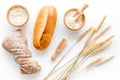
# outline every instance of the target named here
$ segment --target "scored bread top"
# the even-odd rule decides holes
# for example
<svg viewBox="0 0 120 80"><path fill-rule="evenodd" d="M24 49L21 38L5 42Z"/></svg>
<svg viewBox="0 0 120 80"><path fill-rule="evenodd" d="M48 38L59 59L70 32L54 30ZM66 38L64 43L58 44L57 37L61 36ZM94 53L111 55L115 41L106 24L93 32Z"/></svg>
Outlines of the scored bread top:
<svg viewBox="0 0 120 80"><path fill-rule="evenodd" d="M43 50L47 48L50 42L54 32L55 24L56 26L57 13L55 7L50 5L46 5L48 6L45 6L41 9L39 13L35 24L34 33L33 43L36 48L42 50Z"/></svg>
<svg viewBox="0 0 120 80"><path fill-rule="evenodd" d="M44 7L39 11L38 16L36 20L34 31L34 47L35 45L37 49L37 46L39 49L40 41L40 40L45 29L46 23L47 23L48 9L45 8L47 7Z"/></svg>

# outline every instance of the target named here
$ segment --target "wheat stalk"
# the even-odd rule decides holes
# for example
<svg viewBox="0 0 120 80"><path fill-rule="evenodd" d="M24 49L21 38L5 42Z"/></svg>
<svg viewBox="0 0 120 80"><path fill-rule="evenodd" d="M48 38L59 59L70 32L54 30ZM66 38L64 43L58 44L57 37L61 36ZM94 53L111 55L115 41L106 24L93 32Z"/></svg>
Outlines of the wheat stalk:
<svg viewBox="0 0 120 80"><path fill-rule="evenodd" d="M100 57L92 61L88 64L84 67L87 68L87 69L91 67L102 60L102 57Z"/></svg>
<svg viewBox="0 0 120 80"><path fill-rule="evenodd" d="M60 70L60 73L52 80L57 80L62 79L60 80L65 80L71 75L73 71L79 68L79 64L80 65L83 63L92 55L98 54L98 53L106 48L110 45L111 45L112 42L109 41L115 36L113 35L109 37L104 40L97 43L96 40L98 39L109 30L110 26L108 26L96 35L93 39L92 41L92 37L96 34L94 33L98 32L104 22L106 18L106 16L104 16L100 23L97 27L98 28L89 28L79 36L76 42L74 43L73 44L67 51L65 54L58 62L54 67L49 73L43 80L45 80L49 77L56 72ZM90 31L91 31L91 32L85 42L84 46L80 52L72 58L66 62L66 63L59 67L58 66L65 57L73 47L85 37ZM111 57L110 57L102 61L101 60L101 58L98 58L90 63L90 64L87 65L86 68L90 68L91 66L95 64L99 65L108 61L113 58ZM80 61L80 56L83 55L82 59ZM101 62L99 62L100 60Z"/></svg>
<svg viewBox="0 0 120 80"><path fill-rule="evenodd" d="M97 26L96 31L97 32L101 27L105 20L107 16L104 16L99 25Z"/></svg>
<svg viewBox="0 0 120 80"><path fill-rule="evenodd" d="M85 37L91 29L92 28L89 28L79 36L76 42L73 43L71 47L67 50L65 54L57 63L53 68L48 74L46 77L45 76L43 80L47 80L48 77L53 74L53 72L61 62L69 52L73 47Z"/></svg>
<svg viewBox="0 0 120 80"><path fill-rule="evenodd" d="M101 65L111 60L112 58L113 60L114 55L110 56L107 58L97 63L97 66Z"/></svg>
<svg viewBox="0 0 120 80"><path fill-rule="evenodd" d="M99 33L94 37L93 41L98 39L99 38L105 33L108 31L111 26L110 25L108 26Z"/></svg>

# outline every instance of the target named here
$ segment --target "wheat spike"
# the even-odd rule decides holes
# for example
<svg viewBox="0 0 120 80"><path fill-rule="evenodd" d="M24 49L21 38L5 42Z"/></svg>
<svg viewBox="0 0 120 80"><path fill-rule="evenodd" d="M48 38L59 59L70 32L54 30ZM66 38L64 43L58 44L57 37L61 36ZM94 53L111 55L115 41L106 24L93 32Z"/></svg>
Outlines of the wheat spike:
<svg viewBox="0 0 120 80"><path fill-rule="evenodd" d="M111 60L112 58L113 60L114 55L111 56L97 63L97 66L101 65Z"/></svg>

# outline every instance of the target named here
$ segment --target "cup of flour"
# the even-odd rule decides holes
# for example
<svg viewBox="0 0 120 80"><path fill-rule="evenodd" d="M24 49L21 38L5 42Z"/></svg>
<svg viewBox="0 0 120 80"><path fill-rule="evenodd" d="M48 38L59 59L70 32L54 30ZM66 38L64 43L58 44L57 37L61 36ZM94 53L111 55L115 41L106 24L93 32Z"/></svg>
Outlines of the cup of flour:
<svg viewBox="0 0 120 80"><path fill-rule="evenodd" d="M29 14L26 8L20 5L15 5L10 8L9 9L7 13L7 19L9 23L13 26L17 27L21 27L25 25L28 21L29 19Z"/></svg>

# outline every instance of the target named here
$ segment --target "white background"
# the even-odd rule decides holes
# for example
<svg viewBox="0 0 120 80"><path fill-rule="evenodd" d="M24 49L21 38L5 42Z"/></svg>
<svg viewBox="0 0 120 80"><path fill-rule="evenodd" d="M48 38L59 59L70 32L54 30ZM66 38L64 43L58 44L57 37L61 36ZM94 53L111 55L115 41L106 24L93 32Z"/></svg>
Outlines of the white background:
<svg viewBox="0 0 120 80"><path fill-rule="evenodd" d="M116 37L112 40L113 44L105 50L99 54L99 56L106 57L112 54L116 54L115 55L114 59L107 63L98 67L90 69L90 70L78 72L77 73L72 75L70 79L71 80L99 80L97 79L106 80L119 80L120 78L119 74L120 74L120 49L120 39L119 41L120 33L120 7L119 0L0 0L0 44L2 44L2 42L5 36L6 36L11 32L17 28L14 27L9 24L6 19L6 13L9 7L13 6L11 5L19 4L25 6L28 10L30 14L30 18L28 22L22 29L24 32L28 40L28 44L29 48L33 53L33 58L39 62L42 68L40 72L36 74L30 75L24 75L20 73L19 66L14 60L14 59L13 55L9 53L2 48L2 46L0 46L0 80L42 80L42 79L52 68L55 64L60 58L64 53L76 39L85 29L91 26L92 26L96 27L99 23L105 14L107 17L107 19L106 19L102 28L102 29L108 25L111 25L111 29L103 36L106 37L107 37L112 34L115 34ZM38 13L42 6L49 4L50 4L55 6L57 10L58 14L58 16L56 28L51 43L47 49L43 51L36 50L33 46L32 40L33 36L33 31L36 18ZM64 14L68 9L73 8L81 8L84 3L88 3L89 4L89 8L85 11L86 18L86 22L85 27L78 31L71 31L69 30L64 26L63 19ZM66 38L68 40L68 44L64 50L59 56L55 62L51 60L51 56L54 52L56 47L62 38ZM73 54L76 54L80 50L79 46L83 45L82 44L78 44L72 50ZM94 57L91 58L93 59L96 57L98 57L98 55Z"/></svg>

